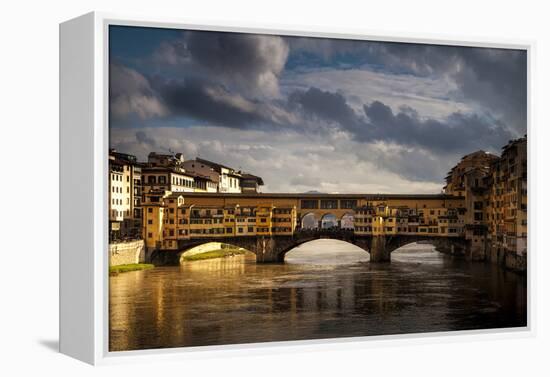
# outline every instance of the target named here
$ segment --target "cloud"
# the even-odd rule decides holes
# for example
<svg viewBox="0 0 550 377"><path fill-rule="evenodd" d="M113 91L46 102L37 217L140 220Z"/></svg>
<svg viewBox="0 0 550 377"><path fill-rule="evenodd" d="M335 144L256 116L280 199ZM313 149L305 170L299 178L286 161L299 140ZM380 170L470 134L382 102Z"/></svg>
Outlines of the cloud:
<svg viewBox="0 0 550 377"><path fill-rule="evenodd" d="M480 149L496 152L510 139L526 132L526 55L522 51L413 44L190 31L183 31L180 38L163 41L152 55L144 56L140 63L122 58L129 66L111 63L111 146L144 158L151 150L183 152L189 159L197 155L229 164L263 176L270 191L377 192L439 192L443 175L464 154Z"/></svg>
<svg viewBox="0 0 550 377"><path fill-rule="evenodd" d="M261 128L268 125L273 126L290 127L297 122L297 118L283 107L272 101L267 102L249 99L237 93L230 91L225 87L218 84L200 79L190 79L183 81L172 80L164 82L157 82L155 86L172 114L186 116L215 125L236 128Z"/></svg>
<svg viewBox="0 0 550 377"><path fill-rule="evenodd" d="M451 114L442 120L428 119L422 119L414 108L404 106L396 113L387 105L379 101L375 101L368 105L363 105L364 115L355 111L341 94L321 90L317 88L311 88L306 91L297 91L289 95L290 106L295 107L306 116L321 124L324 122L351 133L358 142L370 142L383 141L411 147L418 147L441 154L451 154L472 151L477 149L490 148L497 150L513 137L509 130L497 120L475 114L465 114L457 112Z"/></svg>
<svg viewBox="0 0 550 377"><path fill-rule="evenodd" d="M152 149L156 147L156 141L151 137L147 136L145 132L143 131L137 131L135 134L137 142L143 144L147 145L148 147Z"/></svg>
<svg viewBox="0 0 550 377"><path fill-rule="evenodd" d="M290 59L299 70L305 65L335 68L331 62L338 61L345 62L344 68L366 68L374 72L387 74L396 77L413 76L417 78L427 78L452 84L455 88L450 99L454 101L465 102L483 112L491 111L493 115L519 135L526 133L527 91L527 53L521 50L490 48L481 48L443 45L366 41L337 40L314 38L295 38L290 40L291 50Z"/></svg>
<svg viewBox="0 0 550 377"><path fill-rule="evenodd" d="M295 176L290 179L290 183L294 186L318 187L321 186L322 182L321 178L318 176L307 176L302 173L299 173L299 174Z"/></svg>
<svg viewBox="0 0 550 377"><path fill-rule="evenodd" d="M335 93L321 90L315 87L311 87L306 91L298 91L294 92L289 95L289 103L290 107L302 112L307 115L315 116L318 120L322 120L326 122L334 122L350 130L354 129L359 126L360 121L356 113L348 104L345 98L339 93Z"/></svg>
<svg viewBox="0 0 550 377"><path fill-rule="evenodd" d="M443 154L471 151L490 148L494 151L498 149L513 137L507 128L497 121L483 117L477 114L470 114L454 113L448 116L444 122L432 119L422 120L416 112L409 108L394 114L391 108L377 100L369 105L364 106L365 113L369 119L369 125L363 128L358 137L364 140L373 139L390 141L401 145L418 146Z"/></svg>
<svg viewBox="0 0 550 377"><path fill-rule="evenodd" d="M130 115L134 114L143 119L166 116L168 112L161 100L152 88L147 78L135 70L115 63L110 63L110 112L113 117L117 119L125 118Z"/></svg>
<svg viewBox="0 0 550 377"><path fill-rule="evenodd" d="M527 55L525 51L509 49L483 48L395 43L382 44L380 42L377 46L377 53L386 68L400 69L411 74L441 78L451 78L455 83L457 88L452 97L456 100L465 101L475 104L482 111L489 111L505 125L515 131L516 135L522 135L526 132L527 110Z"/></svg>
<svg viewBox="0 0 550 377"><path fill-rule="evenodd" d="M442 159L443 171L438 165L411 165L405 175L398 159L400 147L388 145L384 143L361 143L337 133L326 135L305 135L292 131L277 133L261 130L250 130L245 133L236 129L198 125L184 128L168 127L143 128L143 132L154 140L158 150L171 150L181 152L189 159L199 156L210 160L223 162L229 166L262 176L266 184L262 191L269 192L303 192L314 190L323 192L404 193L439 193L442 187L443 175L452 164L451 160ZM118 150L137 155L140 160L144 160L151 149L139 142L135 133L128 129L121 128L112 130L111 145ZM421 161L416 156L420 153L428 153L411 148L408 154L401 157ZM430 173L426 173L426 169L435 169Z"/></svg>
<svg viewBox="0 0 550 377"><path fill-rule="evenodd" d="M521 136L526 133L527 123L527 56L525 51L497 49L469 49L464 51L463 56L465 63L455 77L458 83L461 95L471 101L477 101L489 109L517 132L517 136Z"/></svg>
<svg viewBox="0 0 550 377"><path fill-rule="evenodd" d="M207 32L187 31L182 39L163 44L155 54L155 60L178 66L184 70L187 77L191 75L209 77L210 81L217 82L248 97L276 97L279 93L278 79L285 65L289 51L288 45L283 38L277 36L216 32Z"/></svg>
<svg viewBox="0 0 550 377"><path fill-rule="evenodd" d="M311 87L315 87L321 90L338 93L345 97L348 103L354 110L362 112L363 104L378 100L397 110L403 106L408 106L416 109L423 117L441 119L454 112L471 112L480 110L462 99L451 98L458 88L455 82L448 77L438 78L416 76L408 74L392 74L371 70L365 67L350 69L342 69L331 67L320 69L315 69L287 72L281 78L281 90L288 93L299 90L304 91Z"/></svg>

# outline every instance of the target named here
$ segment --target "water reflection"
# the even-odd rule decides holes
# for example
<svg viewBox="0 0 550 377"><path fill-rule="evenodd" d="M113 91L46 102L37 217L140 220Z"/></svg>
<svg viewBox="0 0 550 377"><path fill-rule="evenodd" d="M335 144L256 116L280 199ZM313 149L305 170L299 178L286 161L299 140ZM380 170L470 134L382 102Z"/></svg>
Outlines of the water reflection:
<svg viewBox="0 0 550 377"><path fill-rule="evenodd" d="M316 245L306 244L287 254L286 264L257 265L253 256L237 256L232 258L187 262L178 267L164 267L112 276L110 280L110 349L118 350L224 344L405 333L522 326L526 325L526 277L485 264L472 264L437 253L430 245L411 245L392 253L392 264L369 264L367 253L351 245L342 246L326 239Z"/></svg>
<svg viewBox="0 0 550 377"><path fill-rule="evenodd" d="M327 265L342 265L360 262L365 262L369 260L369 254L364 250L356 246L343 241L327 239L321 239L305 243L288 252L285 257L285 262L291 264L304 264Z"/></svg>

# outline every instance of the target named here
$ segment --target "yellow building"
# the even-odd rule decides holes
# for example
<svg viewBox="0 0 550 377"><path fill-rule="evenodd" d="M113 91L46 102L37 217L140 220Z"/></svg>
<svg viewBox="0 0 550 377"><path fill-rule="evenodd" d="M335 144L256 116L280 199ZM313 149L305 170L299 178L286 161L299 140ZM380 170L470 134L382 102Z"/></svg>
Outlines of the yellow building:
<svg viewBox="0 0 550 377"><path fill-rule="evenodd" d="M276 206L269 202L256 203L256 205L241 205L237 203L211 204L187 204L183 193L172 193L160 190L145 192L143 201L144 215L143 236L146 241L146 246L150 248L169 249L178 249L178 241L192 238L219 239L230 237L265 235L263 236L291 235L296 231L297 213L295 206Z"/></svg>
<svg viewBox="0 0 550 377"><path fill-rule="evenodd" d="M166 249L178 249L179 241L193 239L223 240L233 237L260 236L290 236L301 229L300 222L304 215L315 210L320 219L323 214L354 215L352 232L358 235L391 235L402 234L458 237L462 235L462 226L464 215L463 198L438 195L413 197L409 196L392 196L384 200L371 200L359 195L352 196L334 195L282 194L228 194L172 193L161 190L147 192L144 196L144 224L143 233L148 247ZM362 202L361 207L348 208Z"/></svg>
<svg viewBox="0 0 550 377"><path fill-rule="evenodd" d="M527 251L527 139L524 137L510 142L505 146L500 159L493 163L489 177L486 214L489 230L489 235L494 248L498 251L509 251L519 255L525 255Z"/></svg>

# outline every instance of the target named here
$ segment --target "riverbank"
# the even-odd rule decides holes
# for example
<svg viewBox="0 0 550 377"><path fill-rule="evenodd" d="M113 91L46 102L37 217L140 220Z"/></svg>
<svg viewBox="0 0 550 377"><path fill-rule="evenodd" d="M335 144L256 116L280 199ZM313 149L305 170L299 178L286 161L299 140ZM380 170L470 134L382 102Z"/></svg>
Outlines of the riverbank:
<svg viewBox="0 0 550 377"><path fill-rule="evenodd" d="M184 261L193 261L209 259L230 257L238 255L244 255L247 251L243 249L231 248L221 248L219 249L213 250L201 253L194 254L190 255L184 255L183 258Z"/></svg>
<svg viewBox="0 0 550 377"><path fill-rule="evenodd" d="M154 265L152 264L134 263L136 264L126 264L122 265L112 266L109 269L110 274L115 274L133 271L137 271L142 270L154 268Z"/></svg>
<svg viewBox="0 0 550 377"><path fill-rule="evenodd" d="M527 255L518 255L514 252L499 250L495 248L490 248L489 252L482 252L475 254L464 249L454 248L448 248L438 244L435 248L438 252L448 255L460 257L473 262L478 262L495 264L505 269L519 273L524 274L527 272Z"/></svg>
<svg viewBox="0 0 550 377"><path fill-rule="evenodd" d="M138 264L144 262L145 262L145 246L143 240L132 240L130 241L126 241L110 242L109 247L109 265L114 266Z"/></svg>

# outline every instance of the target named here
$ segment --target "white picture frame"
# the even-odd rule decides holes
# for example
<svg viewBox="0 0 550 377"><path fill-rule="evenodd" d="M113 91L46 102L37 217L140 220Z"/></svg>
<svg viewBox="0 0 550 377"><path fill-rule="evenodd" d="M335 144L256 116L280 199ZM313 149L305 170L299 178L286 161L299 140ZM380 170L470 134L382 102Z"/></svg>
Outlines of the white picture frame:
<svg viewBox="0 0 550 377"><path fill-rule="evenodd" d="M265 343L259 344L178 348L153 350L108 352L108 236L107 232L108 114L108 25L121 25L219 31L247 32L267 34L435 44L527 50L528 72L528 132L531 138L537 137L532 122L531 82L532 82L534 42L529 41L447 38L429 35L366 33L362 30L328 30L302 26L293 28L285 26L224 23L200 23L168 18L147 18L124 15L93 12L60 24L60 345L60 352L91 364L101 364L153 359L171 359L292 352L296 349L339 349L377 347L388 341L399 343L417 343L479 340L483 338L500 339L535 335L534 301L535 293L535 254L530 241L528 247L528 326L524 329L507 329L464 331L438 333ZM536 198L533 181L534 143L529 143L528 157L530 209L528 214L530 225L535 217L536 206L532 205ZM534 239L531 225L529 240Z"/></svg>

